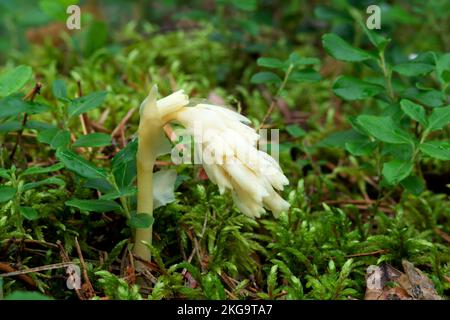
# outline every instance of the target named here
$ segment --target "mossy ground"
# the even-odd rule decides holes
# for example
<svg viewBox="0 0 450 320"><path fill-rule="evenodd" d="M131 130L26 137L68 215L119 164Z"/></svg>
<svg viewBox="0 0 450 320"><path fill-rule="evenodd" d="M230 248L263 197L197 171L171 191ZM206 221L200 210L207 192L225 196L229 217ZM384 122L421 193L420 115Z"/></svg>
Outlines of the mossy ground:
<svg viewBox="0 0 450 320"><path fill-rule="evenodd" d="M4 56L7 65L25 64L32 66L35 77L44 86L36 100L51 106L52 110L29 119L66 127L77 137L83 133L78 117L65 124L60 110L64 107L53 95L51 85L55 79L64 79L71 97L76 96L80 86L84 94L105 89L108 94L103 106L88 113L89 119L100 124L106 133L111 133L132 108L137 108L152 84L157 83L162 96L182 87L192 97L220 99L248 116L257 127L269 107L274 87L250 84L250 77L260 69L255 62L259 56L271 56L286 59L292 52L321 59L322 81L288 86L268 122L271 127L280 129L280 163L291 184L282 193L291 204L291 209L277 220L269 214L255 220L242 215L234 206L230 194L220 195L217 188L205 178L199 166L170 166L163 162L157 168L175 167L180 177L174 202L155 211L153 261L149 267L151 283L135 287L135 274L129 260L130 230L124 217L114 212L89 213L64 205L71 198L92 199L99 197L98 191L83 186L83 181L66 169L29 178L33 182L56 176L64 181L64 185L43 186L23 192L20 203L38 210L40 219L24 222L21 230L11 215L12 201L0 205L0 262L16 269L32 268L61 262L61 246L74 261L79 261L75 238L79 244L96 297L128 299L146 298L267 299L364 299L366 267L373 264L389 263L400 269L402 258L412 262L432 279L439 294L445 297L449 294L450 261L449 240L450 229L449 162L430 160L421 165L428 189L416 196L399 187L380 191L378 178L370 173L376 164L372 157L354 157L345 151L320 142L332 133L350 128L346 118L375 106L339 100L331 91L333 80L342 73L359 77L363 71L355 65L338 63L326 54L320 44L320 35L337 25L327 20L317 27L304 12L298 25L284 8L279 25L262 26L256 34L249 33L240 39L218 14L212 23L195 22L193 28L174 27L165 32L160 17L151 24L141 20L110 27L107 39L99 44L91 39L99 39L86 31L73 41L67 35L64 40L29 43L25 51L9 50ZM1 134L1 164L5 170L15 166L19 172L31 164L48 165L56 163L55 152L48 145L38 142L35 130L25 130L14 159L9 159L17 134ZM34 281L32 286L18 278L7 277L3 281L3 294L22 289L39 290L56 299L76 298L76 291L67 289L64 269L27 274ZM415 24L406 21L392 35L395 50L404 53L431 50L444 50L439 29L426 39L415 36ZM139 120L138 112L134 112L124 126L123 134L114 136L112 145L104 148L85 149L79 153L100 167L110 167L113 156L133 139ZM290 124L302 129L298 135L285 129ZM22 91L26 93L35 85L31 80ZM313 15L314 7L305 4L305 11Z"/></svg>

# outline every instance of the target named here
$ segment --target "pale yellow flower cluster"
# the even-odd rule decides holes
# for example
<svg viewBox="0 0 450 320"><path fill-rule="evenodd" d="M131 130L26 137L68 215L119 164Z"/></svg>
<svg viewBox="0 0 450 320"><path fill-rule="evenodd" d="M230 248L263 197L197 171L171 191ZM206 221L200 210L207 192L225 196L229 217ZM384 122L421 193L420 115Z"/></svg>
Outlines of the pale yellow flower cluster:
<svg viewBox="0 0 450 320"><path fill-rule="evenodd" d="M276 160L266 153L257 149L259 135L253 128L249 127L250 120L240 114L224 107L204 103L190 104L187 96L180 90L156 102L156 110L146 103L149 97L143 103L141 107L141 117L159 118L163 123L178 122L195 138L195 151L201 155L202 164L210 180L218 186L222 195L227 189L231 191L235 204L242 213L252 217L258 217L268 209L276 216L289 209L289 203L278 194L276 190L281 191L288 181Z"/></svg>

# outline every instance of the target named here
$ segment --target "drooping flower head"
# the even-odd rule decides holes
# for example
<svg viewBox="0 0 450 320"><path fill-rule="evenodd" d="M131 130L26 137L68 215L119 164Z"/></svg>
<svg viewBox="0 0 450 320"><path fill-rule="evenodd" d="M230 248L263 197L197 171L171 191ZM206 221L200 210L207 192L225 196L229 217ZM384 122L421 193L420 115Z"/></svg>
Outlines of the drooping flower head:
<svg viewBox="0 0 450 320"><path fill-rule="evenodd" d="M256 148L259 138L258 133L248 125L251 121L242 115L227 108L206 103L190 104L185 94L180 90L162 99L156 101L151 93L143 103L141 107L141 117L149 117L163 124L174 121L180 123L194 138L196 155L201 158L201 162L210 180L218 186L221 194L230 189L236 205L241 212L251 217L258 217L268 209L276 216L289 208L289 204L278 194L288 182L276 160L266 153Z"/></svg>

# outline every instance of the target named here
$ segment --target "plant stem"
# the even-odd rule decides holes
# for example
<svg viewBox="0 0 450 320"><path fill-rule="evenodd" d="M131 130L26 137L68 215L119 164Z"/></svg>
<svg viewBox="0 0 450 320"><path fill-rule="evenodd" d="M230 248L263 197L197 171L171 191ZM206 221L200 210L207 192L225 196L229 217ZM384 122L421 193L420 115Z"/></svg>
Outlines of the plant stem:
<svg viewBox="0 0 450 320"><path fill-rule="evenodd" d="M394 101L396 100L392 85L392 79L391 81L392 76L392 72L388 69L386 64L385 59L384 51L382 51L379 53L380 61L380 65L382 69L387 85L388 92L391 99Z"/></svg>
<svg viewBox="0 0 450 320"><path fill-rule="evenodd" d="M288 69L286 72L283 80L275 95L272 99L272 101L269 107L260 124L257 129L259 131L263 126L265 122L268 118L272 112L275 107L277 100L280 95L282 90L283 90L286 85L288 78L294 67L294 65L290 64Z"/></svg>
<svg viewBox="0 0 450 320"><path fill-rule="evenodd" d="M153 170L156 159L156 151L159 141L160 133L163 129L159 124L147 119L142 119L139 128L139 138L137 156L137 177L138 195L137 214L147 214L153 217ZM147 245L142 242L144 241L151 245L152 241L152 226L145 228L137 228L135 235L135 243L133 253L137 256L148 261L151 259L151 253Z"/></svg>
<svg viewBox="0 0 450 320"><path fill-rule="evenodd" d="M20 144L22 135L26 124L27 123L28 115L27 113L24 113L24 116L22 120L22 126L16 137L16 141L12 151L9 158L12 162L13 160L16 152L19 144ZM37 94L40 94L40 92L42 85L40 82L37 82L33 88L23 99L25 101L30 101L32 102Z"/></svg>

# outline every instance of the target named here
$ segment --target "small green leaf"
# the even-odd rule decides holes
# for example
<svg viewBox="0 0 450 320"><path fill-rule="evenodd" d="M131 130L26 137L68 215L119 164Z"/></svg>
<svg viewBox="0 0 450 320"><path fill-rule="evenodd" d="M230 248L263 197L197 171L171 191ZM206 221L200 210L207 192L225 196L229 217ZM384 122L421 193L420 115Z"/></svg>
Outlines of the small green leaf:
<svg viewBox="0 0 450 320"><path fill-rule="evenodd" d="M359 100L371 97L380 93L384 91L384 88L378 85L366 82L351 76L340 76L336 81L333 86L333 90L336 95L345 100L349 100L350 101L355 100Z"/></svg>
<svg viewBox="0 0 450 320"><path fill-rule="evenodd" d="M126 187L118 191L113 191L105 194L101 196L101 199L106 200L113 200L118 198L123 197L135 196L137 193L137 188L133 186L128 186L130 187Z"/></svg>
<svg viewBox="0 0 450 320"><path fill-rule="evenodd" d="M231 0L231 4L237 8L238 9L245 11L253 11L257 9L257 0Z"/></svg>
<svg viewBox="0 0 450 320"><path fill-rule="evenodd" d="M445 126L450 123L450 104L449 106L443 107L435 108L429 116L428 119L428 125L425 129L431 132L432 131L439 130L443 128Z"/></svg>
<svg viewBox="0 0 450 320"><path fill-rule="evenodd" d="M393 121L390 117L386 117L367 115L362 115L357 117L357 121L368 133L376 138L381 141L395 144L412 143L413 139L410 134L402 129L396 124Z"/></svg>
<svg viewBox="0 0 450 320"><path fill-rule="evenodd" d="M111 136L107 134L101 133L92 133L90 134L84 135L79 138L73 143L73 147L98 147L107 146L111 144Z"/></svg>
<svg viewBox="0 0 450 320"><path fill-rule="evenodd" d="M31 207L20 207L19 212L20 210L20 213L25 219L30 220L36 220L39 218L39 214L37 210Z"/></svg>
<svg viewBox="0 0 450 320"><path fill-rule="evenodd" d="M436 59L436 72L438 76L439 80L442 84L450 83L450 53L446 53L437 58Z"/></svg>
<svg viewBox="0 0 450 320"><path fill-rule="evenodd" d="M342 38L334 34L325 34L322 39L323 46L328 53L335 58L339 60L353 62L359 62L374 58L370 53L360 49L352 46Z"/></svg>
<svg viewBox="0 0 450 320"><path fill-rule="evenodd" d="M68 147L70 143L70 132L67 130L58 130L55 134L51 140L50 144L51 148L55 149L63 147Z"/></svg>
<svg viewBox="0 0 450 320"><path fill-rule="evenodd" d="M55 136L59 130L58 128L49 128L51 129L44 130L38 133L37 140L42 143L51 144L52 141Z"/></svg>
<svg viewBox="0 0 450 320"><path fill-rule="evenodd" d="M302 137L306 135L306 133L300 126L296 125L288 125L287 127L286 125L286 130L292 137L297 138Z"/></svg>
<svg viewBox="0 0 450 320"><path fill-rule="evenodd" d="M42 294L40 292L20 291L15 291L5 297L5 300L54 300L53 298Z"/></svg>
<svg viewBox="0 0 450 320"><path fill-rule="evenodd" d="M57 163L57 164L50 166L46 167L42 167L34 166L28 168L22 172L19 176L22 177L29 175L34 175L47 173L56 171L60 170L65 166L61 163Z"/></svg>
<svg viewBox="0 0 450 320"><path fill-rule="evenodd" d="M268 68L281 69L283 68L284 64L280 59L267 57L262 57L257 60L257 65L260 66Z"/></svg>
<svg viewBox="0 0 450 320"><path fill-rule="evenodd" d="M28 120L25 126L25 128L30 129L32 129L40 132L43 131L56 128L55 126L49 123L35 120Z"/></svg>
<svg viewBox="0 0 450 320"><path fill-rule="evenodd" d="M116 154L112 160L112 171L114 175L116 183L120 189L125 188L131 185L134 180L136 176L136 154L138 146L138 139L130 142L121 150Z"/></svg>
<svg viewBox="0 0 450 320"><path fill-rule="evenodd" d="M410 77L416 76L425 75L429 73L434 70L434 66L430 64L423 63L417 62L408 62L406 63L398 64L393 67L393 70L402 75Z"/></svg>
<svg viewBox="0 0 450 320"><path fill-rule="evenodd" d="M414 96L413 98L420 102L420 103L433 108L439 107L443 105L445 100L445 97L443 93L439 91L435 90L429 90L427 91L422 91L415 95Z"/></svg>
<svg viewBox="0 0 450 320"><path fill-rule="evenodd" d="M90 188L95 189L103 193L108 193L113 191L114 189L109 180L105 178L97 178L95 179L87 179L87 181L81 186L84 188Z"/></svg>
<svg viewBox="0 0 450 320"><path fill-rule="evenodd" d="M437 90L431 89L424 89L421 85L422 89L420 90L414 87L409 87L399 92L399 93L402 98L406 98L413 101L416 101L422 105L424 105L433 108L442 106L444 104L445 96L442 92ZM420 85L415 85L418 86Z"/></svg>
<svg viewBox="0 0 450 320"><path fill-rule="evenodd" d="M425 186L422 180L418 177L414 175L410 175L410 176L402 180L400 183L406 190L415 195L418 196L425 190Z"/></svg>
<svg viewBox="0 0 450 320"><path fill-rule="evenodd" d="M149 228L154 222L154 217L150 215L145 213L141 213L137 214L132 212L131 217L128 221L128 225L133 228Z"/></svg>
<svg viewBox="0 0 450 320"><path fill-rule="evenodd" d="M285 71L290 66L288 65L292 65L296 67L308 65L320 64L320 60L316 58L306 57L302 57L298 54L294 52L295 53L291 53L288 59L284 64Z"/></svg>
<svg viewBox="0 0 450 320"><path fill-rule="evenodd" d="M322 78L320 74L316 71L312 69L304 69L306 70L296 71L292 72L289 76L288 81L301 83L299 82L317 82L321 80Z"/></svg>
<svg viewBox="0 0 450 320"><path fill-rule="evenodd" d="M107 94L104 90L99 92L95 92L88 95L75 99L71 101L68 107L68 114L69 118L76 116L89 111L100 106L103 102Z"/></svg>
<svg viewBox="0 0 450 320"><path fill-rule="evenodd" d="M0 100L0 119L2 118L6 118L12 116L17 116L21 113L27 112L28 110L28 105L26 102L19 98L15 96L11 96Z"/></svg>
<svg viewBox="0 0 450 320"><path fill-rule="evenodd" d="M0 97L11 95L19 90L29 81L32 76L32 70L30 66L21 65L1 74L0 75Z"/></svg>
<svg viewBox="0 0 450 320"><path fill-rule="evenodd" d="M405 99L404 99L400 101L401 108L405 114L409 116L412 120L414 120L418 122L425 128L427 125L426 111L425 111L424 107L409 100Z"/></svg>
<svg viewBox="0 0 450 320"><path fill-rule="evenodd" d="M84 200L78 199L73 199L65 202L67 206L75 207L82 211L97 212L106 212L117 211L121 210L121 206L117 203L111 200L95 199Z"/></svg>
<svg viewBox="0 0 450 320"><path fill-rule="evenodd" d="M382 156L391 156L395 159L405 161L409 161L413 156L415 145L411 144L393 144L385 142L382 146L381 153Z"/></svg>
<svg viewBox="0 0 450 320"><path fill-rule="evenodd" d="M51 177L35 182L28 183L23 186L23 191L25 191L39 187L45 185L57 185L61 187L64 187L65 185L65 181L59 178L55 177Z"/></svg>
<svg viewBox="0 0 450 320"><path fill-rule="evenodd" d="M4 118L12 116L16 116L20 114L20 113L37 114L50 110L49 106L38 103L26 101L23 100L17 96L9 96L0 100L0 118Z"/></svg>
<svg viewBox="0 0 450 320"><path fill-rule="evenodd" d="M0 124L0 133L5 133L9 132L18 131L22 129L22 122L20 122L16 120L11 120L13 121L10 121L3 123Z"/></svg>
<svg viewBox="0 0 450 320"><path fill-rule="evenodd" d="M256 84L275 83L277 84L282 82L281 78L276 74L272 72L258 72L251 77L250 82Z"/></svg>
<svg viewBox="0 0 450 320"><path fill-rule="evenodd" d="M5 178L3 179L11 180L11 177L9 173L9 170L2 168L0 168L0 177Z"/></svg>
<svg viewBox="0 0 450 320"><path fill-rule="evenodd" d="M17 191L16 188L15 188L8 186L0 186L0 203L9 201L9 200L13 199Z"/></svg>
<svg viewBox="0 0 450 320"><path fill-rule="evenodd" d="M383 176L390 185L394 185L398 183L410 175L412 171L413 167L413 163L399 160L394 160L384 163L382 171Z"/></svg>
<svg viewBox="0 0 450 320"><path fill-rule="evenodd" d="M368 38L371 43L380 51L384 51L387 45L390 41L390 39L377 33L377 32L373 30L369 30L362 21L360 21L364 31Z"/></svg>
<svg viewBox="0 0 450 320"><path fill-rule="evenodd" d="M358 131L354 129L344 130L346 131L335 132L329 135L321 141L316 144L320 147L335 148L345 148L346 143L350 142L361 143L367 141L367 136L362 134Z"/></svg>
<svg viewBox="0 0 450 320"><path fill-rule="evenodd" d="M346 150L352 154L352 155L359 156L369 155L372 154L377 146L377 142L368 140L364 142L347 142L345 145Z"/></svg>
<svg viewBox="0 0 450 320"><path fill-rule="evenodd" d="M108 25L104 22L99 20L93 20L89 25L84 35L84 48L83 52L85 56L90 56L96 51L107 46L108 37L110 33L108 29Z"/></svg>
<svg viewBox="0 0 450 320"><path fill-rule="evenodd" d="M56 153L56 158L64 164L66 168L81 176L86 178L97 179L107 179L107 174L105 170L101 168L98 168L93 164L89 162L77 154L70 150L66 149L59 149Z"/></svg>
<svg viewBox="0 0 450 320"><path fill-rule="evenodd" d="M58 100L67 101L68 101L67 89L64 81L60 79L56 79L58 80L53 81L52 86L52 90L54 97L58 99Z"/></svg>
<svg viewBox="0 0 450 320"><path fill-rule="evenodd" d="M420 145L419 147L422 152L431 157L441 160L450 160L450 142L446 141L429 141Z"/></svg>

